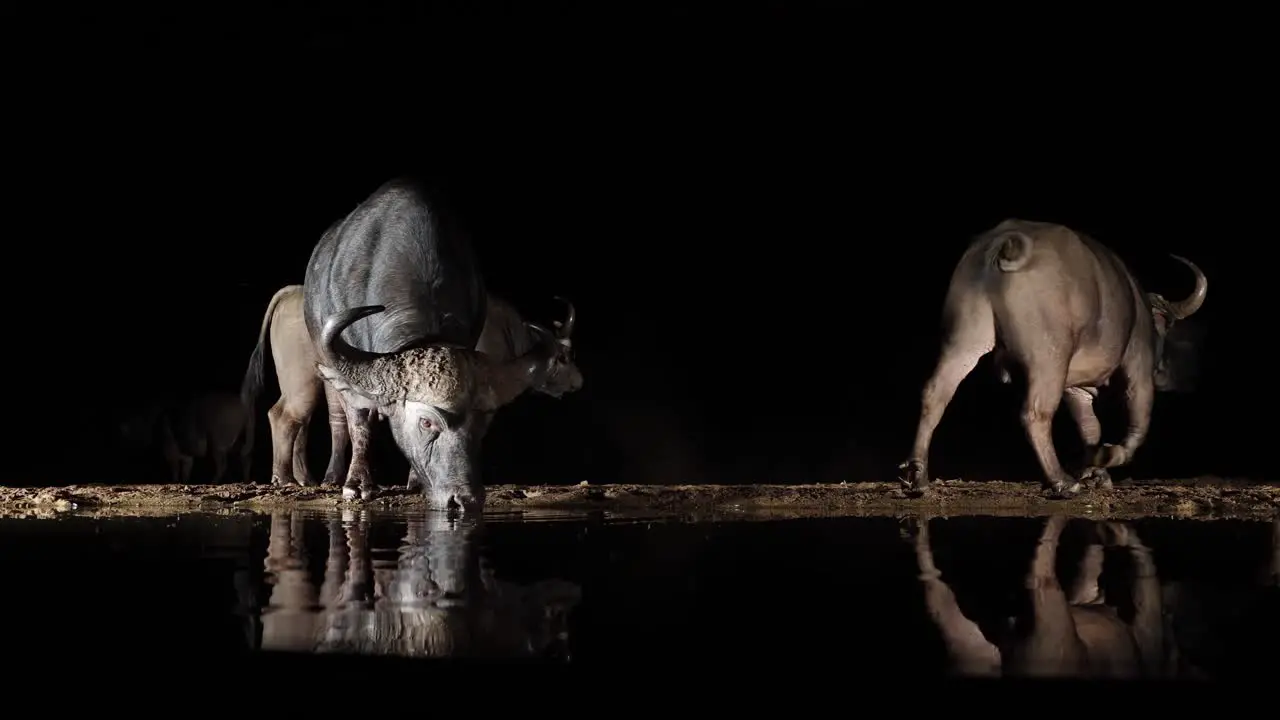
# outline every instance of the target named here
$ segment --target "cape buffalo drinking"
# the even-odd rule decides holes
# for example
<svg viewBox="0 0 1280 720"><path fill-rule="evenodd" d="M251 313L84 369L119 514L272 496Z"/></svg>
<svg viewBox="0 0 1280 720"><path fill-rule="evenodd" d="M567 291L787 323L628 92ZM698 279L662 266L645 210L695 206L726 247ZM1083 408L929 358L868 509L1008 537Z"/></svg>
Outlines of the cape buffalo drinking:
<svg viewBox="0 0 1280 720"><path fill-rule="evenodd" d="M321 238L311 257L304 279L304 318L320 360L319 373L340 397L346 416L353 451L342 495L372 497L375 491L366 456L372 420L379 414L388 420L396 442L437 507L483 508L484 487L475 466L481 438L494 413L526 390L543 383L564 349L549 330L530 325L535 341L527 354L502 362L476 351L487 310L486 290L471 247L438 210L423 187L405 180L392 180L381 187Z"/></svg>
<svg viewBox="0 0 1280 720"><path fill-rule="evenodd" d="M1051 422L1061 400L1067 402L1086 446L1085 468L1079 479L1109 485L1106 469L1128 463L1148 433L1154 389L1169 390L1175 376L1166 365L1164 338L1174 323L1195 313L1206 299L1207 279L1191 261L1173 255L1195 273L1195 289L1189 298L1173 303L1156 294L1147 294L1116 254L1089 237L1057 224L1010 219L981 235L969 246L953 273L944 306L945 338L940 359L923 392L921 412L911 455L900 467L906 471L903 483L909 491L924 492L930 483L927 460L932 435L961 380L994 348L1004 381L1009 381L1008 362L1015 362L1024 369L1028 385L1022 420L1044 475L1045 485L1058 495L1077 494L1081 484L1063 470L1052 443ZM1102 430L1091 406L1098 391L1118 370L1125 380L1129 429L1121 444L1098 447Z"/></svg>
<svg viewBox="0 0 1280 720"><path fill-rule="evenodd" d="M268 338L281 395L268 412L273 447L272 482L279 485L314 485L306 461L308 426L323 394L327 403L331 436L330 460L323 481L326 485L343 483L348 470L350 441L345 410L336 393L323 382L317 371L318 357L304 322L302 285L288 285L274 294L264 315L257 344L250 359L241 390L242 400L246 408L255 408L257 394L262 386L266 346ZM489 294L485 325L475 349L497 360L509 360L528 352L536 337L511 303ZM576 313L572 304L568 302L568 317L563 323L557 322L557 339L564 349L557 364L535 391L555 397L580 389L583 381L579 370L571 360L571 340ZM418 483L416 473L411 470L408 485L412 487Z"/></svg>

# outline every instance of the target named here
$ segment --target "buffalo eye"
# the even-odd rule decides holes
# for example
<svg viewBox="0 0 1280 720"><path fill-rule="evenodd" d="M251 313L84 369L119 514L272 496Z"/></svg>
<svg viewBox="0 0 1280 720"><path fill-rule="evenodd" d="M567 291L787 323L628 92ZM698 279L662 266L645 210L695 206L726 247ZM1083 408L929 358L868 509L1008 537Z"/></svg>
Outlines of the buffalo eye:
<svg viewBox="0 0 1280 720"><path fill-rule="evenodd" d="M436 429L436 424L430 419L425 417L421 417L419 421L420 428L425 431L432 431Z"/></svg>

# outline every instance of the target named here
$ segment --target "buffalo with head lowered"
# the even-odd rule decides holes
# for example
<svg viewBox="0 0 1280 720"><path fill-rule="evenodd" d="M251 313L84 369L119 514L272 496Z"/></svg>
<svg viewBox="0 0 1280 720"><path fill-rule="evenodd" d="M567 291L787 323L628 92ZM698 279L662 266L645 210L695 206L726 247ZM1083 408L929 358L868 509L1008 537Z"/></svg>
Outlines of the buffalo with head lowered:
<svg viewBox="0 0 1280 720"><path fill-rule="evenodd" d="M387 419L395 440L436 507L483 508L484 490L477 463L481 440L495 412L528 389L542 386L564 367L567 347L549 330L528 323L530 342L525 352L502 360L476 350L487 316L487 292L471 246L423 185L399 178L385 184L324 235L312 253L303 282L303 313L309 336L314 339L320 375L340 400L350 435L351 457L343 492L345 498L371 497L376 490L369 473L367 451L372 422Z"/></svg>

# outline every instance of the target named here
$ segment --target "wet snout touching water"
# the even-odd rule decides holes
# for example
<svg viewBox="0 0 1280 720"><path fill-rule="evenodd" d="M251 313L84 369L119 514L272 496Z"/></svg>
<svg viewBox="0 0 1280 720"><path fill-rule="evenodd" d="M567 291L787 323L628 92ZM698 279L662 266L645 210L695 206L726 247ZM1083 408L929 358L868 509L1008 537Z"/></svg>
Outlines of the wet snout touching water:
<svg viewBox="0 0 1280 720"><path fill-rule="evenodd" d="M273 485L317 485L307 465L307 441L311 419L323 397L330 434L330 455L321 486L345 486L350 457L351 439L346 408L339 393L317 373L318 354L307 331L303 314L303 286L299 284L280 288L267 305L258 338L243 380L241 394L245 406L253 408L264 384L265 349L269 345L281 396L268 412L273 452L271 477ZM475 350L499 361L512 360L531 350L538 338L511 302L489 295L485 323ZM581 389L584 380L572 359L572 336L576 320L576 309L566 300L566 319L555 321L555 336L560 348L556 362L543 383L533 390L556 398ZM410 466L407 487L421 487L416 471ZM486 414L478 419L482 438L493 418Z"/></svg>
<svg viewBox="0 0 1280 720"><path fill-rule="evenodd" d="M484 509L485 486L477 467L485 433L492 415L531 389L555 396L581 388L583 378L571 359L570 335L576 315L572 307L557 332L523 321L517 333L495 325L512 325L515 313L501 307L492 331L498 342L483 336L490 318L488 289L473 246L428 184L408 177L386 181L343 219L330 226L312 250L302 285L302 318L318 359L316 369L327 387L335 391L344 412L351 453L342 490L343 499L373 500L377 493L367 458L376 419L386 419L395 441L427 495L437 507L456 506L473 513ZM507 357L486 352L494 347L500 351L522 346L520 353Z"/></svg>

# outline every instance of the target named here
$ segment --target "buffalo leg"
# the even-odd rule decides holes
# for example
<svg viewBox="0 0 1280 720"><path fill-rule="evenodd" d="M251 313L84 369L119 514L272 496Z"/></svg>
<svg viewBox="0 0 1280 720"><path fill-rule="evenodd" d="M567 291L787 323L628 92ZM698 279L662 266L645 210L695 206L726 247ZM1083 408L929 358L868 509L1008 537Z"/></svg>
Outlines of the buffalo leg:
<svg viewBox="0 0 1280 720"><path fill-rule="evenodd" d="M253 448L251 444L247 442L242 445L238 454L241 477L241 482L245 484L252 484L252 477L251 473L252 467L252 454Z"/></svg>
<svg viewBox="0 0 1280 720"><path fill-rule="evenodd" d="M1052 421L1065 391L1064 386L1066 369L1061 362L1056 362L1048 354L1026 359L1028 379L1027 395L1022 412L1022 422L1029 441L1034 450L1043 473L1045 487L1058 496L1063 497L1079 493L1080 484L1063 470L1053 445L1052 432Z"/></svg>
<svg viewBox="0 0 1280 720"><path fill-rule="evenodd" d="M318 603L326 613L334 610L340 594L344 575L347 571L348 559L346 548L346 537L341 520L336 517L328 521L328 530L329 542L323 579L319 592Z"/></svg>
<svg viewBox="0 0 1280 720"><path fill-rule="evenodd" d="M928 469L928 456L933 434L961 381L974 369L981 358L994 348L994 326L988 306L958 315L952 325L953 329L945 343L939 360L922 393L921 410L911 456L898 469L906 471L902 481L905 490L925 493L931 480Z"/></svg>
<svg viewBox="0 0 1280 720"><path fill-rule="evenodd" d="M1112 544L1126 549L1130 556L1132 599L1134 611L1132 628L1145 672L1149 674L1161 674L1165 657L1162 595L1154 561L1150 549L1142 543L1135 530L1126 523L1107 523L1107 528L1112 538Z"/></svg>
<svg viewBox="0 0 1280 720"><path fill-rule="evenodd" d="M300 423L294 438L292 453L292 461L293 477L298 484L304 486L311 486L315 484L308 470L306 457L309 434L309 427L310 415Z"/></svg>
<svg viewBox="0 0 1280 720"><path fill-rule="evenodd" d="M1105 603L1105 596L1101 589L1099 582L1104 563L1104 545L1098 542L1091 542L1086 547L1077 568L1077 575L1069 597L1069 603L1074 606L1096 605Z"/></svg>
<svg viewBox="0 0 1280 720"><path fill-rule="evenodd" d="M360 497L366 500L372 499L376 492L368 466L368 447L372 429L373 415L371 410L347 406L347 426L351 441L351 459L342 493L345 500Z"/></svg>
<svg viewBox="0 0 1280 720"><path fill-rule="evenodd" d="M292 471L293 446L302 423L295 414L289 411L286 398L283 394L268 411L268 417L272 438L272 472L271 481L273 485L291 485L297 481Z"/></svg>
<svg viewBox="0 0 1280 720"><path fill-rule="evenodd" d="M347 570L337 603L342 609L359 609L368 608L372 597L373 573L369 558L367 536L368 530L364 513L351 513L343 512L343 524L346 531L348 561ZM357 431L353 428L353 439Z"/></svg>
<svg viewBox="0 0 1280 720"><path fill-rule="evenodd" d="M1095 462L1099 467L1109 468L1127 464L1144 442L1149 429L1154 392L1154 384L1150 358L1135 360L1127 360L1122 367L1126 382L1126 390L1125 395L1129 426L1125 437L1120 445L1104 444L1098 452Z"/></svg>
<svg viewBox="0 0 1280 720"><path fill-rule="evenodd" d="M410 468L406 484L406 488L409 490L413 490L421 485L421 480L418 476L415 469Z"/></svg>
<svg viewBox="0 0 1280 720"><path fill-rule="evenodd" d="M183 484L188 483L194 466L194 458L187 455L180 455L178 461L179 482Z"/></svg>
<svg viewBox="0 0 1280 720"><path fill-rule="evenodd" d="M1077 425L1084 446L1084 460L1080 480L1086 485L1091 482L1097 487L1107 489L1111 488L1111 480L1105 469L1093 466L1101 436L1101 427L1094 411L1093 404L1097 394L1097 389L1074 387L1066 389L1063 399Z"/></svg>
<svg viewBox="0 0 1280 720"><path fill-rule="evenodd" d="M171 481L175 484L185 482L184 465L184 456L179 449L176 441L172 436L166 421L161 420L166 423L162 430L163 434L162 441L162 453L170 468Z"/></svg>
<svg viewBox="0 0 1280 720"><path fill-rule="evenodd" d="M349 446L351 441L346 410L339 393L326 382L324 386L324 390L328 412L328 420L331 436L331 451L328 467L322 483L326 485L344 485L349 465Z"/></svg>
<svg viewBox="0 0 1280 720"><path fill-rule="evenodd" d="M998 648L984 636L977 624L963 614L950 587L941 578L941 574L934 562L929 537L929 518L909 518L905 536L912 544L916 555L919 577L924 589L926 608L930 618L941 634L949 657L950 668L959 674L969 676L999 676L1001 671L1001 656Z"/></svg>
<svg viewBox="0 0 1280 720"><path fill-rule="evenodd" d="M1012 647L1014 658L1009 669L1020 675L1033 676L1074 675L1085 666L1085 648L1079 638L1068 600L1059 583L1055 567L1060 535L1067 522L1066 515L1055 515L1048 518L1036 548L1025 582L1031 601L1031 627L1029 633Z"/></svg>
<svg viewBox="0 0 1280 720"><path fill-rule="evenodd" d="M214 448L210 448L210 458L212 465L212 475L211 484L219 484L222 480L226 467L226 457L224 452L219 449Z"/></svg>

